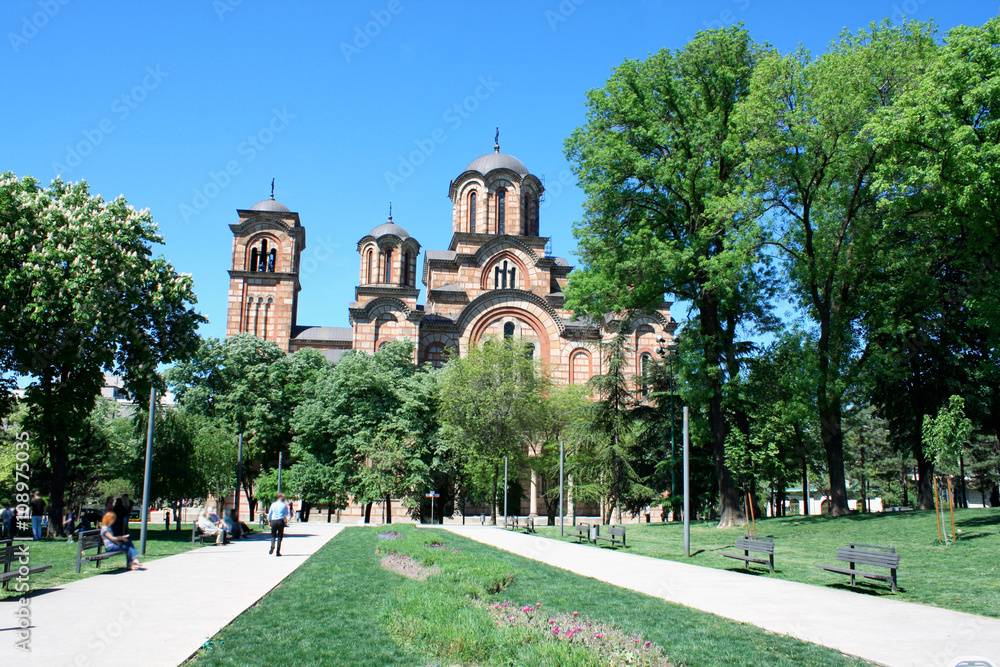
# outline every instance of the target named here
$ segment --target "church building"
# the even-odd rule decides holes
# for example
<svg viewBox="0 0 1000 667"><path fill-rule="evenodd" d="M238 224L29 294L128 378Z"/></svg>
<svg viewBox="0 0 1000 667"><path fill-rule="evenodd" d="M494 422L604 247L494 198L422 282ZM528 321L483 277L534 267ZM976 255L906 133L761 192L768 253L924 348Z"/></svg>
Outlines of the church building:
<svg viewBox="0 0 1000 667"><path fill-rule="evenodd" d="M524 338L556 382L582 384L603 371L599 344L613 337L618 325L610 316L599 322L577 317L564 306L564 292L572 267L565 258L549 256L540 218L544 184L517 158L500 152L498 144L493 152L474 159L447 187L451 208L452 238L447 250L426 250L420 263L421 244L390 217L357 241L359 268L354 301L348 305L350 327L307 326L297 322L300 259L307 237L298 215L273 197L237 212L239 221L231 225L234 236L226 337L247 332L277 344L288 353L311 346L335 362L349 349L372 353L391 340L412 340L416 363L441 366L448 354L462 354L487 336ZM637 315L630 323L629 350L636 375L642 374L654 357L660 336L672 343L675 327L666 301L657 310ZM536 486L532 485L523 513L537 514ZM419 303L418 279L426 290L425 303Z"/></svg>

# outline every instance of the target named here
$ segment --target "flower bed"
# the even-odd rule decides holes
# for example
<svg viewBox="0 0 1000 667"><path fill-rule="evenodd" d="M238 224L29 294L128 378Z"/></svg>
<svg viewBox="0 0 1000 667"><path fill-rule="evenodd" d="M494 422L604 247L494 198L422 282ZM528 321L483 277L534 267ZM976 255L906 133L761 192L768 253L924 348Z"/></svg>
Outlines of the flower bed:
<svg viewBox="0 0 1000 667"><path fill-rule="evenodd" d="M440 568L433 566L427 566L420 562L407 556L391 553L384 556L380 561L381 566L386 569L418 581L424 581L430 576L440 573Z"/></svg>
<svg viewBox="0 0 1000 667"><path fill-rule="evenodd" d="M668 659L662 649L640 635L629 634L611 624L593 620L576 612L549 614L544 611L541 604L517 606L507 602L497 602L486 606L497 627L520 627L528 629L540 639L544 638L549 641L565 642L586 648L600 658L603 664L614 666L661 667L676 667Z"/></svg>
<svg viewBox="0 0 1000 667"><path fill-rule="evenodd" d="M377 537L381 540L388 540L403 539L405 535L391 531L386 532L378 533Z"/></svg>

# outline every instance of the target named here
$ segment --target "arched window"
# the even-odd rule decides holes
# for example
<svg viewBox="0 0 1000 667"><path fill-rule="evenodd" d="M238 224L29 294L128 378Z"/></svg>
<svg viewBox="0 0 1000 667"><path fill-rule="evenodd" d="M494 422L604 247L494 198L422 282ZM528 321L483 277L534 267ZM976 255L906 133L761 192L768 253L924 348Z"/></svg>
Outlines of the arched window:
<svg viewBox="0 0 1000 667"><path fill-rule="evenodd" d="M468 227L470 233L475 233L476 231L477 193L474 191L469 194L468 203Z"/></svg>
<svg viewBox="0 0 1000 667"><path fill-rule="evenodd" d="M572 354L570 366L571 383L581 385L587 383L591 376L591 360L590 355L585 351L579 350Z"/></svg>
<svg viewBox="0 0 1000 667"><path fill-rule="evenodd" d="M373 278L372 272L373 256L373 250L369 249L367 253L366 283L371 283Z"/></svg>
<svg viewBox="0 0 1000 667"><path fill-rule="evenodd" d="M380 343L378 347L378 351L380 351L384 349L388 344L388 341L384 341Z"/></svg>
<svg viewBox="0 0 1000 667"><path fill-rule="evenodd" d="M508 322L504 324L504 338L509 339L513 338L515 330L515 326L513 322Z"/></svg>
<svg viewBox="0 0 1000 667"><path fill-rule="evenodd" d="M248 271L256 271L258 264L258 249L255 247L251 249L250 258L250 262L248 266Z"/></svg>
<svg viewBox="0 0 1000 667"><path fill-rule="evenodd" d="M530 218L528 214L528 209L531 205L531 195L522 191L521 194L521 236L528 236L531 231L529 222Z"/></svg>
<svg viewBox="0 0 1000 667"><path fill-rule="evenodd" d="M640 386L642 395L645 396L649 394L650 390L650 377L652 369L652 356L648 353L643 353L640 358L640 362L641 382Z"/></svg>
<svg viewBox="0 0 1000 667"><path fill-rule="evenodd" d="M261 242L261 251L259 255L259 264L256 270L263 273L266 269L266 261L268 253L267 242L266 239Z"/></svg>
<svg viewBox="0 0 1000 667"><path fill-rule="evenodd" d="M497 234L505 234L505 220L506 198L506 190L501 188L497 192L497 226L496 224Z"/></svg>
<svg viewBox="0 0 1000 667"><path fill-rule="evenodd" d="M502 265L498 264L494 270L494 289L516 289L516 266L504 259Z"/></svg>
<svg viewBox="0 0 1000 667"><path fill-rule="evenodd" d="M272 249L268 255L267 272L275 272L276 260L276 250Z"/></svg>
<svg viewBox="0 0 1000 667"><path fill-rule="evenodd" d="M425 362L436 368L441 368L444 364L444 346L440 343L433 343L427 347L425 354Z"/></svg>
<svg viewBox="0 0 1000 667"><path fill-rule="evenodd" d="M409 285L408 277L409 279L409 253L407 252L403 254L403 260L401 269L400 285Z"/></svg>
<svg viewBox="0 0 1000 667"><path fill-rule="evenodd" d="M525 347L525 357L528 359L533 359L535 351L535 344L528 342Z"/></svg>
<svg viewBox="0 0 1000 667"><path fill-rule="evenodd" d="M384 251L384 283L391 283L391 272L392 252L391 248Z"/></svg>

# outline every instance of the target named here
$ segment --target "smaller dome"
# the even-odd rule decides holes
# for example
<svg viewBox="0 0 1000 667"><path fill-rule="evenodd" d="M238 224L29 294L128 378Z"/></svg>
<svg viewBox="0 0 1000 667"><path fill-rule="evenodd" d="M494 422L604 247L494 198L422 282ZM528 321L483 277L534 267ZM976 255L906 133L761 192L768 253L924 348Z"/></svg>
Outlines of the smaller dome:
<svg viewBox="0 0 1000 667"><path fill-rule="evenodd" d="M484 175L495 169L504 168L511 170L523 177L528 175L529 171L523 163L515 157L510 155L501 153L497 151L479 157L469 164L466 171L477 171Z"/></svg>
<svg viewBox="0 0 1000 667"><path fill-rule="evenodd" d="M290 213L291 211L286 205L273 199L273 197L257 203L250 209L256 211Z"/></svg>
<svg viewBox="0 0 1000 667"><path fill-rule="evenodd" d="M370 232L370 235L376 238L379 238L386 235L394 235L403 240L410 238L410 236L406 230L399 225L392 222L391 217L388 221L377 226Z"/></svg>

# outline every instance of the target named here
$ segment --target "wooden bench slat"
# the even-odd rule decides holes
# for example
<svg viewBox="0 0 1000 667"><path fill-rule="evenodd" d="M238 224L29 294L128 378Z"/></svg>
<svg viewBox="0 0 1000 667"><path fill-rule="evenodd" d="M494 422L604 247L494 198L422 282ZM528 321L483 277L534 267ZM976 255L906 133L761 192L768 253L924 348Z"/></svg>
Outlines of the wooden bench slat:
<svg viewBox="0 0 1000 667"><path fill-rule="evenodd" d="M900 554L892 547L851 543L850 547L838 547L836 559L850 563L850 567L816 564L819 569L849 576L851 585L855 584L856 577L860 577L889 582L893 593L897 592L897 572L900 561ZM856 565L865 566L883 567L889 570L889 574L864 571L857 568Z"/></svg>

